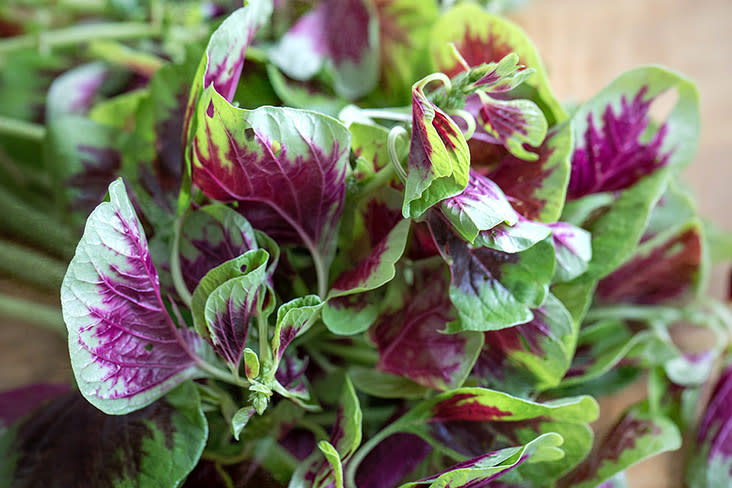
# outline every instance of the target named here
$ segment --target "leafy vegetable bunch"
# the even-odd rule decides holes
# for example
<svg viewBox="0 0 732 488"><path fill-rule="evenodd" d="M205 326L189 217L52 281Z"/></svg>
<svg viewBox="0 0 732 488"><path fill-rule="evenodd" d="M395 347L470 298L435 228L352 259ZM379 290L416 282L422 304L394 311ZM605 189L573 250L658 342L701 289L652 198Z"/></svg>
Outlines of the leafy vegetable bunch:
<svg viewBox="0 0 732 488"><path fill-rule="evenodd" d="M36 386L2 396L17 411L3 414L0 473L8 486L114 486L465 487L624 486L624 469L644 458L681 447L681 432L691 430L688 486L729 486L732 479L732 368L723 372L703 417L699 410L710 376L729 349L730 322L726 308L703 294L710 245L679 172L694 156L699 124L697 92L688 78L655 65L626 72L586 103L567 110L555 98L534 47L518 27L473 2L322 0L305 9L285 1L250 0L218 25L201 57L192 44L179 62L162 63L140 86L122 86L111 97L100 91L108 77L107 64L82 65L58 77L49 90L44 151L56 168L57 202L72 224L108 195L90 214L60 290L72 366L80 395L62 387ZM595 396L616 392L643 377L648 381L648 398L628 409L604 438L595 439L590 423L599 418ZM717 338L707 350L690 354L674 343L672 330L682 323L709 329ZM653 101L674 93L673 108L659 118Z"/></svg>

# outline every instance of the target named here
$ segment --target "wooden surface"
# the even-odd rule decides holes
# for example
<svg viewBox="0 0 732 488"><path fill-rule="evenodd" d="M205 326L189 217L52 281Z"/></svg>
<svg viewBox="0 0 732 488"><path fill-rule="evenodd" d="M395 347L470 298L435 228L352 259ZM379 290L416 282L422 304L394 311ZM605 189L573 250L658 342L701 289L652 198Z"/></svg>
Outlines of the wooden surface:
<svg viewBox="0 0 732 488"><path fill-rule="evenodd" d="M699 150L696 159L685 172L686 180L697 195L700 213L732 232L732 160L732 138L730 131L732 124L732 0L535 0L511 17L531 36L544 61L555 92L560 99L580 102L589 98L622 72L642 64L662 64L695 79L700 93L702 128ZM631 468L628 473L629 486L633 488L673 488L682 486L684 453L680 452L656 457ZM604 432L626 407L644 396L643 385L638 385L621 396L601 401L601 417L597 427ZM720 298L725 295L727 268L714 269L709 291ZM685 342L704 339L698 335L686 333Z"/></svg>
<svg viewBox="0 0 732 488"><path fill-rule="evenodd" d="M663 64L696 79L701 95L703 129L698 157L686 172L687 180L698 195L700 212L728 230L732 230L732 192L729 188L732 177L732 165L728 157L732 151L732 96L731 92L732 0L535 0L513 17L532 37L545 62L555 91L560 98L581 101L591 96L624 70L646 63ZM0 391L37 381L64 381L70 377L65 342L54 334L0 318ZM678 454L664 456L641 464L630 471L630 487L671 488L681 485L682 460ZM600 428L606 428L625 406L641 396L641 389L637 388L612 401L603 401ZM17 291L46 303L57 302L55 294L22 289L8 280L0 281L0 292ZM713 295L723 296L726 270L716 270L712 282Z"/></svg>

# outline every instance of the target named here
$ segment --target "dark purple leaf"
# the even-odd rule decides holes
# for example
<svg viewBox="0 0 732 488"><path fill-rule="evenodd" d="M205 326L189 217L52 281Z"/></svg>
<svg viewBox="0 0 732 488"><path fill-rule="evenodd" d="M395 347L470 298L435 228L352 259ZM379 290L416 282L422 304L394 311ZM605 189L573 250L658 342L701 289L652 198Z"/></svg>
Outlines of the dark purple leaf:
<svg viewBox="0 0 732 488"><path fill-rule="evenodd" d="M439 390L446 390L460 386L468 373L482 344L480 333L468 332L453 334L443 333L449 323L457 319L457 315L447 293L449 284L443 266L424 265L414 270L414 281L409 285L402 282L392 282L401 292L401 302L390 306L371 328L370 335L379 350L379 359L376 367L383 371L406 377L422 385Z"/></svg>
<svg viewBox="0 0 732 488"><path fill-rule="evenodd" d="M640 246L636 255L609 275L601 280L597 288L597 298L605 303L657 304L672 302L677 303L690 294L699 278L703 261L701 228L697 225L687 226L661 242L653 241Z"/></svg>
<svg viewBox="0 0 732 488"><path fill-rule="evenodd" d="M34 384L1 393L0 394L0 428L4 426L9 426L19 419L29 414L41 405L69 391L70 387L66 384Z"/></svg>
<svg viewBox="0 0 732 488"><path fill-rule="evenodd" d="M9 471L2 471L8 465L0 460L0 470L11 477L2 480L17 488L89 486L113 486L121 484L132 486L177 486L194 467L204 447L208 431L205 417L200 409L198 394L194 385L188 383L171 392L166 398L135 412L124 415L106 415L92 406L77 392L66 393L34 412L32 416L15 425L9 432L10 439L9 451L1 452L3 460L16 459Z"/></svg>
<svg viewBox="0 0 732 488"><path fill-rule="evenodd" d="M417 467L432 451L431 445L414 434L398 433L388 437L378 444L364 459L359 466L356 475L356 485L360 488L381 488L391 486L395 486Z"/></svg>

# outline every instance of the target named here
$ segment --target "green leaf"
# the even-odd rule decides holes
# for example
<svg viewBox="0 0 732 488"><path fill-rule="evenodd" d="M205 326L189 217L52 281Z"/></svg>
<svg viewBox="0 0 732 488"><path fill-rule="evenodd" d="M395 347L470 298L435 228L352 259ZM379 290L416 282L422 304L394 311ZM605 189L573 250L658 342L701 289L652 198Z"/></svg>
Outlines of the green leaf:
<svg viewBox="0 0 732 488"><path fill-rule="evenodd" d="M11 431L15 435L0 435L0 450L5 461L9 453L16 459L12 465L0 460L1 486L98 486L121 487L146 486L178 486L197 464L207 440L208 426L200 405L197 389L190 381L174 389L164 398L134 413L123 415L106 415L91 406L76 392L68 393L53 400L13 427ZM38 443L39 432L44 442Z"/></svg>
<svg viewBox="0 0 732 488"><path fill-rule="evenodd" d="M378 370L359 367L353 367L348 370L348 374L357 390L379 398L423 398L432 390L413 381L407 378L384 372Z"/></svg>
<svg viewBox="0 0 732 488"><path fill-rule="evenodd" d="M478 484L487 483L520 466L524 463L528 463L560 459L564 454L558 446L562 445L563 441L562 437L555 433L547 433L542 435L522 446L501 449L455 465L436 475L425 478L419 481L403 484L400 488L416 487L429 484L429 488L455 488L475 486Z"/></svg>
<svg viewBox="0 0 732 488"><path fill-rule="evenodd" d="M240 437L241 433L248 423L249 421L257 412L255 408L251 406L245 406L237 411L232 418L231 423L232 431L234 438L238 441Z"/></svg>
<svg viewBox="0 0 732 488"><path fill-rule="evenodd" d="M319 297L315 295L309 295L307 296L294 299L280 306L277 312L277 316L276 325L271 345L275 364L278 364L282 357L287 346L296 338L307 332L316 320L323 304Z"/></svg>
<svg viewBox="0 0 732 488"><path fill-rule="evenodd" d="M650 414L641 407L636 407L625 413L619 422L613 428L597 449L588 459L573 472L569 474L566 481L573 487L582 488L592 488L609 479L618 473L643 460L663 452L678 449L681 445L681 436L675 424L663 416Z"/></svg>

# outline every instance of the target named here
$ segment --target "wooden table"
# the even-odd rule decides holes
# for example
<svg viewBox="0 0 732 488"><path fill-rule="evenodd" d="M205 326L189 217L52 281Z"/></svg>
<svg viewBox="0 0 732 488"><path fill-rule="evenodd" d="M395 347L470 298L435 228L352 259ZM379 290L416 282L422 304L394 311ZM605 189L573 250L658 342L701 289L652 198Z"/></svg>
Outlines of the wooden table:
<svg viewBox="0 0 732 488"><path fill-rule="evenodd" d="M732 231L732 162L730 158L732 151L732 80L732 0L534 0L511 17L524 28L534 41L544 61L557 96L565 100L583 101L595 94L620 73L642 64L662 64L691 77L698 85L701 101L702 132L697 158L684 173L686 180L697 195L699 212L728 231ZM634 488L672 488L682 486L684 459L683 452L661 455L629 469L629 485ZM601 432L606 430L627 405L635 402L644 395L643 385L638 385L621 396L601 401L601 418L597 426ZM712 273L710 292L717 297L725 296L727 284L727 267L717 267ZM690 333L684 340L692 342L700 336Z"/></svg>
<svg viewBox="0 0 732 488"><path fill-rule="evenodd" d="M664 64L697 80L700 92L703 129L697 160L686 172L687 180L697 194L701 213L728 230L732 230L732 192L729 187L732 182L732 136L728 133L732 127L732 64L732 0L536 0L512 16L530 34L543 57L556 93L562 99L581 101L591 96L624 70L646 63ZM65 342L52 332L41 331L19 322L0 319L0 391L36 381L66 381L70 376ZM647 461L630 470L630 486L640 488L670 488L681 485L683 459L678 453ZM636 400L643 393L640 387L624 393L622 398L603 401L599 427L604 430L626 405ZM725 269L718 269L713 273L711 289L715 296L723 297L726 285ZM55 294L22 289L22 294L45 303L58 302ZM18 285L7 280L0 280L0 292L18 291Z"/></svg>

